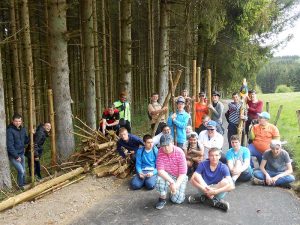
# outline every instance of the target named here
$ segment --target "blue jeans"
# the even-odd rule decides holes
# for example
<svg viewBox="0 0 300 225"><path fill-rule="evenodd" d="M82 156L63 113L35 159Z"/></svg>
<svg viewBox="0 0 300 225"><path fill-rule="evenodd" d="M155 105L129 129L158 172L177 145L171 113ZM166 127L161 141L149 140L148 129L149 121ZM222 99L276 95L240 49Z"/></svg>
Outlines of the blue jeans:
<svg viewBox="0 0 300 225"><path fill-rule="evenodd" d="M154 189L156 183L157 177L157 175L153 175L152 177L146 177L145 179L141 179L137 173L132 179L131 182L131 186L133 190L137 190L142 188L144 185L146 188L146 189L150 190Z"/></svg>
<svg viewBox="0 0 300 225"><path fill-rule="evenodd" d="M17 178L17 180L19 187L23 187L25 184L25 177L26 173L25 166L25 157L26 156L23 155L19 156L21 158L21 162L17 161L15 158L11 157L9 157L9 159L12 164L16 169L18 173Z"/></svg>
<svg viewBox="0 0 300 225"><path fill-rule="evenodd" d="M253 144L250 144L249 143L248 148L250 151L251 156L252 156L256 157L259 164L260 166L262 159L262 153L261 153L257 150ZM254 164L252 160L252 157L250 160L250 164L252 168L254 168Z"/></svg>
<svg viewBox="0 0 300 225"><path fill-rule="evenodd" d="M248 168L248 169L242 172L238 178L237 181L244 182L251 180L253 173L252 169Z"/></svg>
<svg viewBox="0 0 300 225"><path fill-rule="evenodd" d="M280 178L275 182L275 186L284 186L295 181L295 177L292 175L287 175ZM254 177L255 177L260 180L265 180L265 176L261 170L255 170L253 173ZM283 173L281 172L277 172L266 170L270 177L275 177L277 175Z"/></svg>

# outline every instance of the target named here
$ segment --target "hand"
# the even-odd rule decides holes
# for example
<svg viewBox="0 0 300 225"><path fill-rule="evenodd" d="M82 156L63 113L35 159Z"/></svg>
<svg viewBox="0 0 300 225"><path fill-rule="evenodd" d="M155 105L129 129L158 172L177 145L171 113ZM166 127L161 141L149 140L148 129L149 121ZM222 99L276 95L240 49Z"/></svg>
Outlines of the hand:
<svg viewBox="0 0 300 225"><path fill-rule="evenodd" d="M35 161L39 161L39 157L35 157L34 159Z"/></svg>
<svg viewBox="0 0 300 225"><path fill-rule="evenodd" d="M275 183L278 179L279 179L276 175L275 177L272 177L271 179L273 183L274 185Z"/></svg>
<svg viewBox="0 0 300 225"><path fill-rule="evenodd" d="M208 106L209 109L213 109L213 107L210 103Z"/></svg>
<svg viewBox="0 0 300 225"><path fill-rule="evenodd" d="M267 185L272 185L273 184L273 180L272 179L269 175L268 173L266 176L266 181Z"/></svg>
<svg viewBox="0 0 300 225"><path fill-rule="evenodd" d="M212 188L208 186L205 188L205 192L206 196L212 199L216 194L215 190Z"/></svg>
<svg viewBox="0 0 300 225"><path fill-rule="evenodd" d="M173 113L171 117L173 121L175 119L176 119L177 116L176 113Z"/></svg>
<svg viewBox="0 0 300 225"><path fill-rule="evenodd" d="M162 110L164 112L165 112L169 109L167 107L163 107Z"/></svg>
<svg viewBox="0 0 300 225"><path fill-rule="evenodd" d="M19 162L21 162L21 157L18 157L16 160Z"/></svg>
<svg viewBox="0 0 300 225"><path fill-rule="evenodd" d="M152 177L153 176L153 172L150 172L146 174L146 177Z"/></svg>
<svg viewBox="0 0 300 225"><path fill-rule="evenodd" d="M142 179L146 178L144 177L146 176L142 173L139 173L139 177Z"/></svg>
<svg viewBox="0 0 300 225"><path fill-rule="evenodd" d="M175 183L171 183L170 186L171 195L172 194L174 194L178 191L176 190L177 188Z"/></svg>

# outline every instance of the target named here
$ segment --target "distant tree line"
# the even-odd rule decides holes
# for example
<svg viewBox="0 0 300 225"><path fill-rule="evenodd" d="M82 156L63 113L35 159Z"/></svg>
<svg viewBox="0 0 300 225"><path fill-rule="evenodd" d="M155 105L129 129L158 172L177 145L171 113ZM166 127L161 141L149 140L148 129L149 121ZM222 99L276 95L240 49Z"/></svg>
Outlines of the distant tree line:
<svg viewBox="0 0 300 225"><path fill-rule="evenodd" d="M294 91L300 91L300 56L287 56L285 57L276 57L270 60L270 62L268 63L259 70L256 81L258 85L261 89L263 93L274 93L277 87L281 87L276 90L283 92L284 85L291 88Z"/></svg>

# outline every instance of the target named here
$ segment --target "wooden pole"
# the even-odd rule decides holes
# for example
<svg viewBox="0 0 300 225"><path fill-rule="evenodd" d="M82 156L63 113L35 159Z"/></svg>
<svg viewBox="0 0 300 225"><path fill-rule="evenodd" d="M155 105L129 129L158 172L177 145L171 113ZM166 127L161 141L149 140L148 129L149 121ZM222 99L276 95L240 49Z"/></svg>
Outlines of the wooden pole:
<svg viewBox="0 0 300 225"><path fill-rule="evenodd" d="M300 131L300 110L297 110L296 113L298 121L299 129Z"/></svg>
<svg viewBox="0 0 300 225"><path fill-rule="evenodd" d="M266 102L266 112L268 112L269 114L270 110L270 102Z"/></svg>
<svg viewBox="0 0 300 225"><path fill-rule="evenodd" d="M56 149L55 136L55 120L54 113L53 98L53 94L52 89L48 89L48 97L49 111L51 127L51 134L50 138L51 142L51 165L56 165L57 163Z"/></svg>
<svg viewBox="0 0 300 225"><path fill-rule="evenodd" d="M281 114L282 108L283 110L283 105L280 105L278 110L277 113L274 123L275 127L276 126L279 120Z"/></svg>
<svg viewBox="0 0 300 225"><path fill-rule="evenodd" d="M192 96L195 96L197 99L197 80L196 82L197 73L196 60L193 60L193 71L192 76L193 74L192 79ZM195 103L193 100L192 105L192 122L193 130L195 130L195 119L196 121L195 112Z"/></svg>
<svg viewBox="0 0 300 225"><path fill-rule="evenodd" d="M182 70L178 70L176 73L175 78L173 81L173 88L176 90L177 85L180 79L182 72ZM154 128L152 132L152 136L154 136L158 126L159 122L160 120L161 122L161 119L164 113L162 113L164 112L160 113L156 122ZM165 99L163 104L163 108L168 106L169 101L171 97L171 91L169 88L169 91Z"/></svg>
<svg viewBox="0 0 300 225"><path fill-rule="evenodd" d="M10 198L0 203L0 212L4 210L12 207L20 203L31 199L48 189L55 185L56 185L80 174L84 172L84 168L80 167L75 170L72 171L56 178L50 180L44 183L40 184L29 190L20 194Z"/></svg>
<svg viewBox="0 0 300 225"><path fill-rule="evenodd" d="M196 77L197 81L196 86L197 91L196 91L197 93L196 98L198 102L199 97L198 95L201 91L201 67L197 67L197 79Z"/></svg>
<svg viewBox="0 0 300 225"><path fill-rule="evenodd" d="M175 97L175 89L173 87L173 82L172 73L173 72L169 71L169 88L171 93L172 109L173 113L176 113L177 107L176 108ZM177 128L174 123L173 125L174 137L174 144L177 145Z"/></svg>
<svg viewBox="0 0 300 225"><path fill-rule="evenodd" d="M207 69L207 75L206 73L207 79L206 78L207 82L206 89L207 87L206 95L208 100L207 103L208 105L211 104L212 100L211 102L211 84L212 86L211 81L211 69Z"/></svg>
<svg viewBox="0 0 300 225"><path fill-rule="evenodd" d="M29 109L29 125L30 143L30 156L31 162L30 166L31 172L31 183L33 187L35 182L34 165L34 148L33 129L33 81L31 68L29 65L28 69L29 73L28 82L28 86L29 90L28 91Z"/></svg>

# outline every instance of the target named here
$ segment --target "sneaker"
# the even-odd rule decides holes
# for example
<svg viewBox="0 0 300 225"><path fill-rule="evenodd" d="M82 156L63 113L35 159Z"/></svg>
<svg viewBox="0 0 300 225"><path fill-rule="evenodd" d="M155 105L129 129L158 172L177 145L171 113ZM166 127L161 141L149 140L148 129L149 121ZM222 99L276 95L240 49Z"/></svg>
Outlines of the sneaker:
<svg viewBox="0 0 300 225"><path fill-rule="evenodd" d="M206 198L206 196L204 195L190 195L188 198L188 202L191 204L204 203Z"/></svg>
<svg viewBox="0 0 300 225"><path fill-rule="evenodd" d="M19 190L24 191L25 191L25 190L24 186L19 186Z"/></svg>
<svg viewBox="0 0 300 225"><path fill-rule="evenodd" d="M163 209L164 205L165 207L166 201L167 200L160 198L159 199L159 200L156 204L155 208L159 210L162 209Z"/></svg>
<svg viewBox="0 0 300 225"><path fill-rule="evenodd" d="M228 211L230 206L229 207L229 203L223 200L224 199L219 200L215 198L213 199L214 203L214 207L218 208L225 211L226 212Z"/></svg>
<svg viewBox="0 0 300 225"><path fill-rule="evenodd" d="M252 184L257 185L265 185L265 184L264 180L261 180L255 177L253 177L252 180Z"/></svg>

